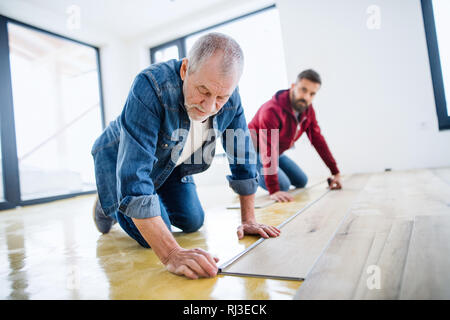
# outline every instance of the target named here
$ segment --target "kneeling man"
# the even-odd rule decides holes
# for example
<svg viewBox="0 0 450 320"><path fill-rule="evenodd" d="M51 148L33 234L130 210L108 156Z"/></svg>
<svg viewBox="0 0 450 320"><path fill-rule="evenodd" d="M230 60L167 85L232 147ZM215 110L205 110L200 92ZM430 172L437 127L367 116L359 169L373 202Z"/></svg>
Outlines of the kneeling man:
<svg viewBox="0 0 450 320"><path fill-rule="evenodd" d="M94 158L96 180L99 199L94 214L96 225L100 232L107 233L116 221L124 230L143 247L151 247L170 272L194 279L216 276L218 259L201 249L183 249L176 241L171 232L172 224L185 232L194 232L202 226L204 219L204 212L198 197L192 175L207 170L214 155L215 143L218 137L223 136L223 144L234 139L232 131L246 132L250 142L250 138L237 86L243 69L243 53L236 41L222 34L212 33L200 38L194 45L187 58L179 61L174 60L150 66L137 76L132 86L123 110L118 118L110 124L96 141L91 152ZM237 228L238 237L242 238L246 234L258 234L266 238L278 236L280 232L277 228L257 223L254 214L254 194L258 186L258 175L255 162L256 155L251 142L242 147L235 144L229 155L231 175L227 177L231 188L240 195L242 224Z"/></svg>
<svg viewBox="0 0 450 320"><path fill-rule="evenodd" d="M295 83L291 85L291 89L278 91L271 100L262 105L248 126L252 135L253 142L258 153L258 171L263 173L264 178L259 180L259 185L270 193L272 199L282 202L292 201L293 197L287 192L292 184L295 188L303 188L307 183L307 177L300 167L291 159L282 153L292 147L301 136L305 132L322 159L331 171L332 177L328 181L331 189L340 189L342 185L338 167L320 130L312 104L313 100L321 85L321 80L319 74L309 68L298 75Z"/></svg>

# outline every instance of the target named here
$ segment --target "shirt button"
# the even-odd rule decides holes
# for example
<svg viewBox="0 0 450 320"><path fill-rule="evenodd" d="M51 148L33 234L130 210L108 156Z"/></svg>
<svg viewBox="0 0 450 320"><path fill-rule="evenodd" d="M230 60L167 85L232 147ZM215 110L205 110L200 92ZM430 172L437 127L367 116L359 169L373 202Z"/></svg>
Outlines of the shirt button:
<svg viewBox="0 0 450 320"><path fill-rule="evenodd" d="M168 144L163 144L162 146L165 148L169 147L168 146Z"/></svg>

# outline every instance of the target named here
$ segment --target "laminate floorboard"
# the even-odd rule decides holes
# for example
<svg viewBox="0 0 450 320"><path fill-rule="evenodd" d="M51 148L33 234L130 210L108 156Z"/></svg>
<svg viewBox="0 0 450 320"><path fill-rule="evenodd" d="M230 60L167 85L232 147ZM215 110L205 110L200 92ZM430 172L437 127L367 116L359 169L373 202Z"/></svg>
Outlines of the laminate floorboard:
<svg viewBox="0 0 450 320"><path fill-rule="evenodd" d="M276 201L271 199L269 194L261 188L258 188L257 195L256 193L254 208L257 209L264 208L276 203ZM290 193L293 196L295 196L305 191L305 190L309 190L318 186L326 181L326 179L322 177L314 177L308 181L307 187L303 188L299 188L291 189L286 192ZM240 202L237 196L232 202L232 203L226 206L227 209L240 209Z"/></svg>
<svg viewBox="0 0 450 320"><path fill-rule="evenodd" d="M345 180L345 186L342 190L329 192L318 201L309 207L282 227L281 237L265 240L227 267L223 269L223 273L253 276L259 276L279 278L304 279L335 233L357 196L368 180L369 175L354 175Z"/></svg>
<svg viewBox="0 0 450 320"><path fill-rule="evenodd" d="M438 216L420 216L416 217L405 269L403 277L400 299L450 299L450 237L450 215L440 215Z"/></svg>
<svg viewBox="0 0 450 320"><path fill-rule="evenodd" d="M351 209L349 214L327 249L317 262L309 275L297 292L294 299L382 299L417 298L426 297L430 298L448 297L448 291L438 286L441 282L444 286L449 278L446 273L450 268L449 262L450 224L446 217L450 217L450 185L439 175L440 171L421 169L417 170L399 171L373 174ZM368 285L373 276L373 266L379 270L380 279L378 288ZM442 281L437 281L440 276Z"/></svg>

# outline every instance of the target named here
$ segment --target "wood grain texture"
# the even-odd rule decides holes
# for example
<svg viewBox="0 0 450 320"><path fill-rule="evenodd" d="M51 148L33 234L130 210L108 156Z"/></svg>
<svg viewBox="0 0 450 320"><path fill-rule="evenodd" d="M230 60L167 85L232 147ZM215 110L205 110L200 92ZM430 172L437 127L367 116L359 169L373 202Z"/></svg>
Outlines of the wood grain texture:
<svg viewBox="0 0 450 320"><path fill-rule="evenodd" d="M320 259L306 279L301 285L294 298L299 300L330 299L351 299L357 282L361 274L361 266L365 263L365 259L369 252L374 240L373 235L361 233L355 233L347 234L339 233L334 238L332 243L324 256L320 257Z"/></svg>
<svg viewBox="0 0 450 320"><path fill-rule="evenodd" d="M374 260L381 250L384 242L392 224L392 220L390 219L368 216L358 216L351 212L333 239L323 255L319 259L310 273L297 292L294 299L352 299L354 296L361 278L363 278L366 271L365 267L370 256Z"/></svg>
<svg viewBox="0 0 450 320"><path fill-rule="evenodd" d="M277 202L276 201L271 199L269 194L265 194L264 195L260 195L256 197L255 196L255 201L254 208L257 209L268 207L268 206L273 204ZM307 187L309 188L302 188L292 189L287 192L293 196L297 195L312 187ZM226 209L240 209L240 203L238 202L234 202L226 207Z"/></svg>
<svg viewBox="0 0 450 320"><path fill-rule="evenodd" d="M379 299L387 300L398 299L400 291L403 272L405 266L409 243L413 224L410 220L397 219L393 221L389 234L385 237L385 233L377 233L375 236L379 241L373 245L362 271L353 299ZM379 288L371 288L366 284L374 274L369 267L374 266L379 268L380 284Z"/></svg>
<svg viewBox="0 0 450 320"><path fill-rule="evenodd" d="M449 270L448 259L438 255L438 251L444 253L449 258L448 249L450 230L447 222L440 222L441 226L435 220L437 215L450 216L450 209L448 202L450 195L450 186L434 171L425 169L373 174L335 237L295 296L296 299L396 299L404 297L411 298L447 296L447 290L435 289L439 277ZM378 266L381 273L380 288L370 290L367 285L368 269L372 265ZM427 272L427 267L422 260L427 236L429 243L436 243L434 249L428 249L427 262L436 268L433 277ZM446 274L442 280L449 279ZM438 245L438 241L446 243ZM418 275L417 272L422 273L427 275Z"/></svg>
<svg viewBox="0 0 450 320"><path fill-rule="evenodd" d="M311 206L284 226L283 225L281 237L265 240L238 260L223 270L225 273L249 275L262 275L268 277L284 277L304 279L335 233L359 192L367 182L369 175L355 175L347 179L343 190L330 192L319 201Z"/></svg>
<svg viewBox="0 0 450 320"><path fill-rule="evenodd" d="M413 232L409 249L401 287L400 299L450 299L450 214L437 216L419 216L415 218Z"/></svg>
<svg viewBox="0 0 450 320"><path fill-rule="evenodd" d="M258 209L265 208L275 203L276 203L276 201L271 199L269 194L264 194L262 195L258 195L255 199L255 209ZM291 195L295 197L301 193L316 187L321 184L322 184L323 181L319 181L318 183L309 185L308 187L304 188L292 189L287 192L291 194ZM238 198L231 204L227 205L227 209L239 209L241 208L241 204L239 202L239 198Z"/></svg>
<svg viewBox="0 0 450 320"><path fill-rule="evenodd" d="M254 208L257 209L264 208L276 203L276 201L271 199L269 194L261 188L258 189L255 199L255 203ZM309 180L307 186L304 188L298 188L287 190L293 196L298 195L306 190L311 190L309 189L315 188L326 182L326 178L320 178L316 177ZM232 203L226 206L226 209L240 209L240 204L239 197L236 197Z"/></svg>
<svg viewBox="0 0 450 320"><path fill-rule="evenodd" d="M437 176L440 178L449 185L450 185L450 168L433 168L435 169L431 169L431 173L432 172Z"/></svg>

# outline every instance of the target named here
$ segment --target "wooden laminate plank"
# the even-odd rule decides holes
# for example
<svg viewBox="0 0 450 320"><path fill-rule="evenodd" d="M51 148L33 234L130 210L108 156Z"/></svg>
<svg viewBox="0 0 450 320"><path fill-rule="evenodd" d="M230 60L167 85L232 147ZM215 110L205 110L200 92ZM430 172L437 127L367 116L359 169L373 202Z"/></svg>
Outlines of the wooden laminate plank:
<svg viewBox="0 0 450 320"><path fill-rule="evenodd" d="M260 194L255 197L255 201L254 208L256 209L265 208L277 202L269 197L271 196L264 192L264 193ZM299 188L291 189L286 192L290 193L293 197L307 190L318 187L326 181L326 179L316 179L312 182L309 182L307 187L303 188ZM226 206L226 209L240 209L240 205L239 198L236 198L232 203ZM257 191L260 192L260 190Z"/></svg>
<svg viewBox="0 0 450 320"><path fill-rule="evenodd" d="M222 270L222 273L261 276L278 278L285 277L296 279L304 279L333 236L358 194L367 182L369 175L354 175L346 180L344 189L330 192L319 201L315 203L305 211L283 226L281 237L265 240L232 264Z"/></svg>
<svg viewBox="0 0 450 320"><path fill-rule="evenodd" d="M442 214L446 211L448 211L450 199L450 186L428 169L422 169L420 170L414 170L382 173L374 174L365 189L363 190L359 207L354 209L363 213L375 215L378 214L395 218L403 218L413 220L416 215L431 215Z"/></svg>
<svg viewBox="0 0 450 320"><path fill-rule="evenodd" d="M351 299L353 294L355 285L361 273L361 269L359 266L365 263L365 258L369 251L375 238L367 234L359 233L344 235L340 233L336 235L331 246L328 249L325 255L321 257L317 264L313 269L306 280L302 283L294 298L298 300L333 299ZM352 256L350 264L347 259Z"/></svg>
<svg viewBox="0 0 450 320"><path fill-rule="evenodd" d="M352 207L350 213L327 250L318 261L311 273L299 289L295 298L300 299L396 299L400 297L406 263L412 231L412 222L416 216L421 215L432 217L439 214L449 215L450 211L447 203L450 198L450 187L428 169L417 170L373 174L366 186ZM369 276L367 268L372 265L378 266L381 273L380 289L368 290L367 281ZM434 259L430 254L430 262ZM446 231L448 236L450 232Z"/></svg>
<svg viewBox="0 0 450 320"><path fill-rule="evenodd" d="M450 215L438 215L434 216L417 216L414 222L414 226L401 287L400 299L450 299Z"/></svg>
<svg viewBox="0 0 450 320"><path fill-rule="evenodd" d="M440 178L446 183L449 185L450 185L450 168L434 168L429 170L431 170L434 174Z"/></svg>
<svg viewBox="0 0 450 320"><path fill-rule="evenodd" d="M330 243L324 254L319 259L312 270L295 295L294 299L351 299L354 297L359 281L364 275L366 264L369 256L377 254L380 250L392 224L392 219L369 216L358 216L353 213L346 220Z"/></svg>
<svg viewBox="0 0 450 320"><path fill-rule="evenodd" d="M370 252L366 262L354 295L354 299L386 300L399 299L401 282L410 240L413 222L409 220L395 219L392 224L391 229L388 235L384 237L385 233L377 233L376 238L380 239L378 247L373 246Z"/></svg>
<svg viewBox="0 0 450 320"><path fill-rule="evenodd" d="M256 209L264 208L275 203L276 203L276 201L271 199L269 194L265 194L259 196L255 198L255 202L254 207ZM298 188L296 189L292 189L287 192L293 196L297 195L308 189L309 188ZM229 205L227 205L226 209L240 209L240 203L236 202Z"/></svg>

